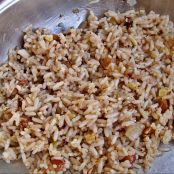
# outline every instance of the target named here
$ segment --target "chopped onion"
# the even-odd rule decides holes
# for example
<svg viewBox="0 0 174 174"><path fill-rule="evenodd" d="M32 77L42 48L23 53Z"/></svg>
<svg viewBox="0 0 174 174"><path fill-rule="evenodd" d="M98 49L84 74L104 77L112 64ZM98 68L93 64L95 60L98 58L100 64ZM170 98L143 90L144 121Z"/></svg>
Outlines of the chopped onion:
<svg viewBox="0 0 174 174"><path fill-rule="evenodd" d="M140 123L132 125L128 127L127 126L126 132L126 136L132 141L136 140L142 133L143 129L144 129L144 125L142 124L138 124Z"/></svg>

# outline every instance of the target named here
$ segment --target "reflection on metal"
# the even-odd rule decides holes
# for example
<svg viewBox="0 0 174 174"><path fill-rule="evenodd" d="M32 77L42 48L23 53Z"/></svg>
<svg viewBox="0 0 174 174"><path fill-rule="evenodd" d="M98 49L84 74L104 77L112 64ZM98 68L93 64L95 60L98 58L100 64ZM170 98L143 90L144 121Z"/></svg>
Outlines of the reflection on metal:
<svg viewBox="0 0 174 174"><path fill-rule="evenodd" d="M3 0L0 4L0 15L2 13L10 7L19 1L20 0Z"/></svg>

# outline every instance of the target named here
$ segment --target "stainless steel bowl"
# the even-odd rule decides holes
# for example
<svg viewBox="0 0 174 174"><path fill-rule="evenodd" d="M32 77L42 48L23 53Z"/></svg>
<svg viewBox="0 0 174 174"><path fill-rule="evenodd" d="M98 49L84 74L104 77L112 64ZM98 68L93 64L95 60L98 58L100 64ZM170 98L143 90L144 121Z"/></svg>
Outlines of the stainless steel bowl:
<svg viewBox="0 0 174 174"><path fill-rule="evenodd" d="M7 53L9 48L12 48L17 45L20 46L22 40L22 36L21 32L27 25L32 24L34 28L40 27L44 27L49 29L56 33L65 30L70 27L78 27L86 17L88 9L92 9L100 17L105 11L110 10L118 11L122 12L133 8L138 9L144 9L148 11L152 10L158 13L162 14L166 14L170 15L170 19L174 21L174 15L173 11L174 5L174 0L137 0L136 6L131 6L126 2L130 0L99 0L98 2L95 0L0 0L0 42L1 40L0 49L0 63L7 60ZM166 153L161 157L160 157L154 162L152 167L150 173L174 173L174 150ZM27 171L21 162L16 162L10 165L0 160L0 173L26 173ZM172 150L172 145L169 146Z"/></svg>

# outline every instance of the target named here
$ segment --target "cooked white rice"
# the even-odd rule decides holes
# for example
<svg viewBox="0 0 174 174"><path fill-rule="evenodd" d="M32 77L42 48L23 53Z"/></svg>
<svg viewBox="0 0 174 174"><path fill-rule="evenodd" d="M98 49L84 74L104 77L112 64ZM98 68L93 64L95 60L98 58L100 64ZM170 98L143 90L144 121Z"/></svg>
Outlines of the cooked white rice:
<svg viewBox="0 0 174 174"><path fill-rule="evenodd" d="M23 49L9 50L9 61L0 67L0 140L1 158L7 162L21 159L27 168L34 173L67 172L88 174L99 173L138 173L141 168L148 169L156 156L160 154L159 143L167 144L174 138L173 131L174 87L174 27L168 16L161 16L152 12L146 15L144 11L129 11L122 14L108 11L103 18L99 19L91 12L83 28L75 29L69 29L66 33L53 34L43 28L35 31L30 27L25 30Z"/></svg>

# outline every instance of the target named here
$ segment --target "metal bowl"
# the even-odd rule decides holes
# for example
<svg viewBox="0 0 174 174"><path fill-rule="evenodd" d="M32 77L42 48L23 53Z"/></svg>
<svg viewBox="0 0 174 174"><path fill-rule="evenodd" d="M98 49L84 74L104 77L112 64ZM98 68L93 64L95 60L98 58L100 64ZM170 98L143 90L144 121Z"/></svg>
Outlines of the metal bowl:
<svg viewBox="0 0 174 174"><path fill-rule="evenodd" d="M1 63L7 60L8 49L13 47L17 45L20 46L22 40L22 36L21 32L27 25L32 24L34 28L40 27L44 27L49 29L56 33L63 31L70 27L78 27L86 17L88 9L92 9L98 16L102 16L103 12L110 10L123 12L124 11L135 8L136 9L144 9L147 11L153 10L154 11L161 14L169 14L172 21L174 18L173 8L174 6L174 0L137 0L137 3L135 5L127 3L131 0L65 0L0 0L0 40L1 41L0 48L0 63ZM153 164L149 172L152 173L173 173L174 169L174 150L172 150L173 145L169 145L171 151L166 153L161 157L157 158ZM0 173L26 173L27 171L21 162L17 162L10 164L0 161Z"/></svg>

